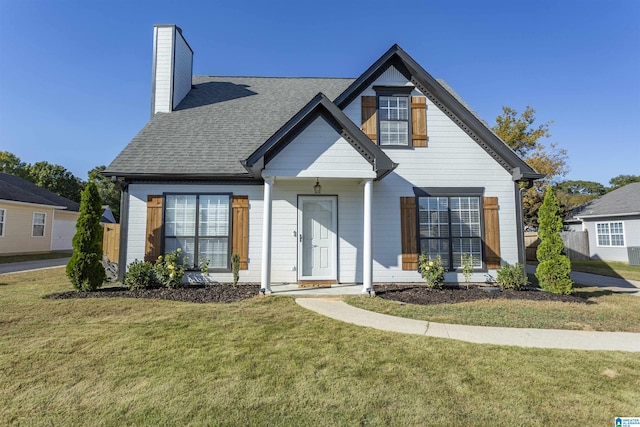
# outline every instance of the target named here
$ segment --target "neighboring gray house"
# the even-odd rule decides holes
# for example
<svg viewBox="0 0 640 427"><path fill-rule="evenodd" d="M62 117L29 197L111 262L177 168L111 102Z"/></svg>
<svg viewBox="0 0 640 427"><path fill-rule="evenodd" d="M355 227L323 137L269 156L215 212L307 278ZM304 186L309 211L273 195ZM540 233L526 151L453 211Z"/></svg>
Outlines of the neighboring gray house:
<svg viewBox="0 0 640 427"><path fill-rule="evenodd" d="M223 282L231 281L230 259L233 252L241 255L241 281L258 282L268 292L272 283L298 283L303 286L361 282L364 291L371 289L373 282L416 282L422 280L417 268L418 253L441 256L448 271L447 281L459 280L462 253L473 253L476 268L473 280L483 281L504 263L524 262L522 222L519 185L540 177L482 122L451 90L433 77L395 44L356 79L192 76L192 51L176 25L154 26L152 118L104 172L123 184L120 264L128 264L137 259L155 260L162 253L179 248L188 256L189 267L196 269L201 258L208 258L211 278Z"/></svg>
<svg viewBox="0 0 640 427"><path fill-rule="evenodd" d="M565 228L571 231L587 231L589 242L590 258L600 260L629 262L629 247L640 247L640 182L630 184L608 193L573 210L570 215L565 221Z"/></svg>

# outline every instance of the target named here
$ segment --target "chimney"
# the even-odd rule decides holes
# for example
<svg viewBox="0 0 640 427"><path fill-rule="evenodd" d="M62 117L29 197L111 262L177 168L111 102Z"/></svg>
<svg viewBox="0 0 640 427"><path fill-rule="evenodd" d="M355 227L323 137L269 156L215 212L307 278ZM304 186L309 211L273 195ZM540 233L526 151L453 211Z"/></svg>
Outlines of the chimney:
<svg viewBox="0 0 640 427"><path fill-rule="evenodd" d="M182 34L182 30L174 24L168 25L154 25L151 109L151 116L159 112L167 113L172 111L189 92L192 84L193 52Z"/></svg>

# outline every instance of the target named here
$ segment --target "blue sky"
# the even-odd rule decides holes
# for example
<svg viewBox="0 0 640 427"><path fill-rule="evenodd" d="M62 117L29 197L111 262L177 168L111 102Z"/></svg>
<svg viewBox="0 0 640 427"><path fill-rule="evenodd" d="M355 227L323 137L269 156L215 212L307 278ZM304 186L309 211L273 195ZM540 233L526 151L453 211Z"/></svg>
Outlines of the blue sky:
<svg viewBox="0 0 640 427"><path fill-rule="evenodd" d="M483 119L492 124L504 104L521 111L529 104L537 110L538 122L553 121L550 140L569 152L569 179L597 181L605 184L617 174L640 174L640 0L409 1L237 1L74 1L0 0L0 150L14 153L29 164L41 160L63 165L82 180L95 165L108 164L149 120L151 80L152 24L177 23L194 51L194 75L307 76L356 77L396 42L435 77L445 79Z"/></svg>

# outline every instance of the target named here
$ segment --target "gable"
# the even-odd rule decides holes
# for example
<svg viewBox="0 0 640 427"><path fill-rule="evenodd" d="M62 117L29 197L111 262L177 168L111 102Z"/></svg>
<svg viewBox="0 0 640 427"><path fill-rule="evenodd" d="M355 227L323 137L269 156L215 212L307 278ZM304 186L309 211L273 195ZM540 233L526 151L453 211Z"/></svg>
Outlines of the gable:
<svg viewBox="0 0 640 427"><path fill-rule="evenodd" d="M394 45L368 69L346 90L335 100L336 105L345 111L350 118L357 119L357 107L360 97L369 94L375 85L390 81L400 86L414 86L414 92L422 94L428 99L432 107L436 107L507 171L513 176L513 180L534 180L542 177L512 150L482 121L461 100L457 95L435 79L398 46Z"/></svg>
<svg viewBox="0 0 640 427"><path fill-rule="evenodd" d="M280 176L311 177L350 177L375 178L373 167L324 117L318 116L284 148L266 164L264 173L267 175Z"/></svg>

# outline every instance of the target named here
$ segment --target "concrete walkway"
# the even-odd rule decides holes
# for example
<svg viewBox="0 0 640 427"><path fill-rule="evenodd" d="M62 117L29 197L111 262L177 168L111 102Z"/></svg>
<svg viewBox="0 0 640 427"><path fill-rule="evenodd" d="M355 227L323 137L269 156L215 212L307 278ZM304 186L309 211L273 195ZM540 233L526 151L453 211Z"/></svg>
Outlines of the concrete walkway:
<svg viewBox="0 0 640 427"><path fill-rule="evenodd" d="M623 293L636 296L640 296L640 281L626 279L599 275L581 272L571 272L570 276L574 282L582 285L599 287L608 291ZM532 265L527 265L526 268L527 273L534 274L536 270L536 266Z"/></svg>
<svg viewBox="0 0 640 427"><path fill-rule="evenodd" d="M4 274L20 272L37 270L51 268L55 268L65 266L71 258L67 257L65 258L49 259L45 260L27 261L23 262L0 264L0 274Z"/></svg>
<svg viewBox="0 0 640 427"><path fill-rule="evenodd" d="M492 327L446 324L402 318L368 311L351 306L338 299L318 298L297 298L296 303L303 307L328 317L345 322L386 331L453 339L474 343L504 345L525 347L579 350L598 350L640 352L640 333L614 332L603 332L517 328Z"/></svg>

